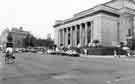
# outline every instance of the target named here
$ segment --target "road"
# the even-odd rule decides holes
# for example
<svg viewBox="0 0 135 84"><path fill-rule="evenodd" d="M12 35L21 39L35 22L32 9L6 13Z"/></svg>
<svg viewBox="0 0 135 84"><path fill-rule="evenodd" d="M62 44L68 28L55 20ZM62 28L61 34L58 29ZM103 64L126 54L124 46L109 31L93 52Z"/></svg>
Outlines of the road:
<svg viewBox="0 0 135 84"><path fill-rule="evenodd" d="M97 58L77 57L57 56L46 55L27 53L18 53L20 54L16 54L16 63L14 64L4 64L2 55L1 53L0 62L0 84L114 84L112 83L119 84L133 84L135 83L134 78L135 80L135 61L124 60L124 58L120 59L112 58ZM129 83L129 82L133 82L134 83Z"/></svg>

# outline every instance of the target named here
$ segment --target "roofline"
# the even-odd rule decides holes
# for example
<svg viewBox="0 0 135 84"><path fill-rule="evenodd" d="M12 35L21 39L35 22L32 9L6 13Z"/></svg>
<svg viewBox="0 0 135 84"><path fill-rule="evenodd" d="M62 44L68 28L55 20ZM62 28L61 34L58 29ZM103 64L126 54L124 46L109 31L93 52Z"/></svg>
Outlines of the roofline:
<svg viewBox="0 0 135 84"><path fill-rule="evenodd" d="M109 1L103 4L108 4L116 1L118 0L112 0L110 1Z"/></svg>
<svg viewBox="0 0 135 84"><path fill-rule="evenodd" d="M76 18L74 18L71 20L63 22L63 24L57 24L53 26L54 28L60 26L74 21L77 20L87 17L92 16L96 14L102 13L110 15L115 17L119 17L121 15L114 13L113 13L109 11L103 10L100 10L96 11L90 14L87 14L87 15Z"/></svg>
<svg viewBox="0 0 135 84"><path fill-rule="evenodd" d="M109 1L105 3L102 4L96 5L93 7L85 10L77 13L73 15L75 16L80 13L93 9L101 5L105 5L106 6L105 4L107 4L115 1L117 0L113 0ZM108 7L109 7L109 6L108 5ZM115 8L114 7L114 9L115 9Z"/></svg>

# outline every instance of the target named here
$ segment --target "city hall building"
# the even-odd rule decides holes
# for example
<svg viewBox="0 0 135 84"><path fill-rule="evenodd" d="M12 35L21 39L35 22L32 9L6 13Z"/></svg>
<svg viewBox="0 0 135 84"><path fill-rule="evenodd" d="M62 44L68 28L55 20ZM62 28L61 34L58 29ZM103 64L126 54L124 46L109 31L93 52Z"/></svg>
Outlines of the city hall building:
<svg viewBox="0 0 135 84"><path fill-rule="evenodd" d="M135 13L135 0L112 0L112 1L102 4L96 6L87 10L74 14L72 18L67 19L63 20L57 20L54 26L53 26L55 30L55 42L58 47L80 47L87 46L95 40L99 40L101 46L115 46L119 44L121 42L125 42L129 37L133 37L134 33Z"/></svg>

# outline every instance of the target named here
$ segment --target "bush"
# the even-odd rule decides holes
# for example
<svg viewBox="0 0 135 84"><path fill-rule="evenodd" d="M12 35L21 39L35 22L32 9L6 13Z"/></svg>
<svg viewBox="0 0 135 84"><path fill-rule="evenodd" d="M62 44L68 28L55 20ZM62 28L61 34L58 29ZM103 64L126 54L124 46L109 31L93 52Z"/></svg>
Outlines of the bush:
<svg viewBox="0 0 135 84"><path fill-rule="evenodd" d="M122 55L126 53L127 52L119 48L111 47L101 47L103 48L100 47L98 48L87 48L87 51L88 55L114 55L114 52L116 49L117 53L117 54Z"/></svg>

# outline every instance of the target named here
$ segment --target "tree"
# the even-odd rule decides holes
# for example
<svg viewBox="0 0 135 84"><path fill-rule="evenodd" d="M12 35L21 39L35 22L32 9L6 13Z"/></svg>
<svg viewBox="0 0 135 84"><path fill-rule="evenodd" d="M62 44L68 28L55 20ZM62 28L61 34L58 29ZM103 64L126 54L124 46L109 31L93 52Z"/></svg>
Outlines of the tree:
<svg viewBox="0 0 135 84"><path fill-rule="evenodd" d="M131 50L135 50L135 39L128 39L127 41L127 45Z"/></svg>
<svg viewBox="0 0 135 84"><path fill-rule="evenodd" d="M28 34L23 40L24 46L25 48L30 47L40 47L43 46L41 47L53 48L54 46L54 41L51 39L45 39L37 38L30 34Z"/></svg>
<svg viewBox="0 0 135 84"><path fill-rule="evenodd" d="M33 47L33 42L32 44L33 38L33 36L31 34L27 34L25 38L23 39L24 47L27 47L25 48L29 47Z"/></svg>

